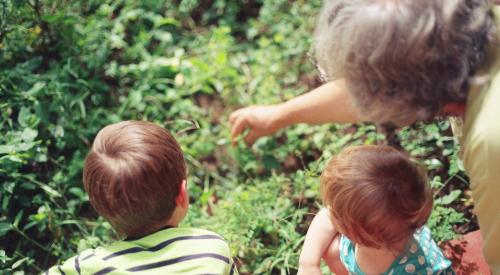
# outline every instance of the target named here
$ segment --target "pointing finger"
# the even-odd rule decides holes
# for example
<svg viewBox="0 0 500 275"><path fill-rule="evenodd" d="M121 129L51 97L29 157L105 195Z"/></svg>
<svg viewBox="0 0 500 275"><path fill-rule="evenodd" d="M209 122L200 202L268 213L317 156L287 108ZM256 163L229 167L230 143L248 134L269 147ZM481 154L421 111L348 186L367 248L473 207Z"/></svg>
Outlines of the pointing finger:
<svg viewBox="0 0 500 275"><path fill-rule="evenodd" d="M242 111L245 109L239 109L231 113L229 118L229 122L232 124L236 121L236 119L242 115Z"/></svg>
<svg viewBox="0 0 500 275"><path fill-rule="evenodd" d="M250 131L246 136L244 139L246 144L249 146L250 146L261 136L257 135L256 131Z"/></svg>
<svg viewBox="0 0 500 275"><path fill-rule="evenodd" d="M232 126L231 133L231 137L233 145L234 144L236 143L236 138L247 128L248 124L248 122L246 118L242 116L238 116L240 117L237 117Z"/></svg>

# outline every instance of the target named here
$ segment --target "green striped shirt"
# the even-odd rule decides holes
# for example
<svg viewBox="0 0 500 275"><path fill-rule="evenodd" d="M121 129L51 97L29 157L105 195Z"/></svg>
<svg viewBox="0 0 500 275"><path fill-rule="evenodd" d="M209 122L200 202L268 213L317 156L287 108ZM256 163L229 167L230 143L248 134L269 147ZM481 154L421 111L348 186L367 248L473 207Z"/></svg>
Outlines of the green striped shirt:
<svg viewBox="0 0 500 275"><path fill-rule="evenodd" d="M222 237L210 231L200 229L175 227L162 230L138 239L119 241L115 242L108 246L83 251L78 255L67 260L64 264L52 267L45 274L49 275L58 274L136 274L229 274L238 274L230 255L229 247Z"/></svg>

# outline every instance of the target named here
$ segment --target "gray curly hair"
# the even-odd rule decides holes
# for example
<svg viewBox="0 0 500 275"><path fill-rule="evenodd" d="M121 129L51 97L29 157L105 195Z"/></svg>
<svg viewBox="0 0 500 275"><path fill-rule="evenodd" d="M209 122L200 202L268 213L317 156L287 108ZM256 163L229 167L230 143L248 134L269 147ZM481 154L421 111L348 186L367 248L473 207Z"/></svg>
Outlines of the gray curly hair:
<svg viewBox="0 0 500 275"><path fill-rule="evenodd" d="M437 115L443 105L450 103L465 103L469 86L468 80L476 71L483 60L490 44L495 40L497 31L492 11L493 1L486 0L329 0L323 7L315 33L315 52L318 65L326 74L327 80L344 78L357 106L370 121L381 123L392 123L396 125L407 125L419 120L427 120Z"/></svg>

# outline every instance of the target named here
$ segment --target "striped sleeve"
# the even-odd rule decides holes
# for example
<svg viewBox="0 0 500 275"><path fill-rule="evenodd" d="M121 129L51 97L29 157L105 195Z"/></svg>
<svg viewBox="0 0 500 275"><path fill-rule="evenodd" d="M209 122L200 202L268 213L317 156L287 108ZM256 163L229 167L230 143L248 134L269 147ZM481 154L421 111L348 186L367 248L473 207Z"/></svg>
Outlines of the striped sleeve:
<svg viewBox="0 0 500 275"><path fill-rule="evenodd" d="M62 275L71 274L65 267L66 271L66 273L63 269L63 266L59 265L56 265L51 268L44 273L42 274L47 275Z"/></svg>
<svg viewBox="0 0 500 275"><path fill-rule="evenodd" d="M82 261L86 260L96 255L94 253L92 250L87 250L67 260L62 264L53 266L48 270L41 274L48 275L78 275L82 274Z"/></svg>
<svg viewBox="0 0 500 275"><path fill-rule="evenodd" d="M231 258L231 262L229 272L228 274L231 275L239 275L238 271L235 264L233 260Z"/></svg>

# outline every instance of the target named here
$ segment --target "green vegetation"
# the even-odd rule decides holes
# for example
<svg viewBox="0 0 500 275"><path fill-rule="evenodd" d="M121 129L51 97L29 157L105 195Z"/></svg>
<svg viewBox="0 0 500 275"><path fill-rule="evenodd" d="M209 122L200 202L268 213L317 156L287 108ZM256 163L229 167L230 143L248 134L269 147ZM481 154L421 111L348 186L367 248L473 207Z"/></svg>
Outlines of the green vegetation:
<svg viewBox="0 0 500 275"><path fill-rule="evenodd" d="M36 0L0 0L0 182L0 273L18 274L39 272L83 249L108 242L115 238L108 224L98 217L89 204L80 182L83 159L97 131L106 124L128 119L146 119L164 126L175 134L184 149L189 167L189 185L192 201L189 217L184 224L210 229L221 233L230 243L242 274L295 274L302 242L309 223L318 207L318 177L326 160L347 145L384 142L384 136L372 125L329 125L315 126L299 125L260 140L251 149L241 144L230 147L228 115L231 111L245 105L276 103L294 97L318 85L314 66L309 57L315 17L323 1L245 0L90 1ZM438 199L430 224L438 239L448 239L473 226L467 194L454 189L467 189L467 181L457 157L459 147L451 136L448 121L402 129L398 135L404 148L426 165Z"/></svg>

